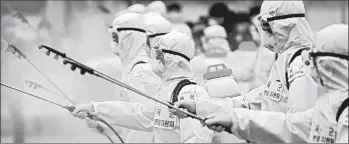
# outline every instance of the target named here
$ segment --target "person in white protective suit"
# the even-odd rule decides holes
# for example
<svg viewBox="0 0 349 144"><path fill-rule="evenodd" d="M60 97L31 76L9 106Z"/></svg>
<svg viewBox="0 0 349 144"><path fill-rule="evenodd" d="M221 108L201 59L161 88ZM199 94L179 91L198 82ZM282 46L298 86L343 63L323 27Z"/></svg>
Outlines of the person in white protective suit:
<svg viewBox="0 0 349 144"><path fill-rule="evenodd" d="M229 114L213 114L207 117L206 124L212 129L219 131L223 131L222 126L217 126L219 124L231 129L232 133L239 137L260 142L281 142L292 143L297 142L320 143L348 143L348 109L349 105L348 96L348 63L349 59L348 48L348 25L344 24L335 24L325 28L318 32L316 39L316 50L303 51L302 55L305 64L311 69L307 75L326 91L321 94L314 107L304 112L299 112L291 114L286 114L270 112L257 112L245 109L232 109ZM214 123L216 126L212 126Z"/></svg>
<svg viewBox="0 0 349 144"><path fill-rule="evenodd" d="M272 70L267 83L265 86L261 86L251 91L246 95L230 98L223 102L208 100L199 100L195 102L191 101L179 101L176 106L185 108L192 112L200 113L212 113L211 109L213 108L227 110L227 113L234 108L246 108L265 111L275 112L279 114L287 114L305 111L314 106L315 103L318 98L318 87L314 82L305 75L309 70L305 68L305 66L300 55L303 49L312 49L314 45L314 40L311 28L304 16L305 11L303 1L264 1L261 8L261 12L257 19L262 23L257 25L261 34L262 42L263 46L275 52L279 52L279 57L272 67ZM258 121L262 121L265 123L269 123L269 118L267 117L258 117ZM177 114L175 110L174 113L181 116L181 112ZM251 111L251 113L256 113L259 111ZM244 116L243 111L240 116ZM248 140L250 138L242 138ZM269 138L271 140L275 137ZM192 109L194 107L197 109Z"/></svg>
<svg viewBox="0 0 349 144"><path fill-rule="evenodd" d="M257 17L252 18L252 20L253 24L251 25L249 29L252 36L253 40L258 47L256 58L254 62L255 63L250 66L252 66L250 71L252 75L252 80L250 85L250 89L253 89L265 84L267 81L273 65L277 58L276 53L260 45L261 44L261 40L260 35L255 25L254 24L258 23L257 21Z"/></svg>
<svg viewBox="0 0 349 144"><path fill-rule="evenodd" d="M150 54L151 48L155 47L159 41L161 36L162 36L170 32L172 27L171 23L157 12L148 12L144 14L147 34L148 39L147 40L147 45L146 52L149 57L150 57Z"/></svg>
<svg viewBox="0 0 349 144"><path fill-rule="evenodd" d="M122 82L123 82L142 91L149 95L154 96L160 90L161 86L161 81L159 77L154 74L151 68L150 58L147 55L145 51L147 37L145 27L145 21L143 16L137 13L124 13L118 17L114 20L110 31L112 35L113 41L111 45L113 53L119 56L123 65L124 65L121 77ZM124 89L121 93L122 102L120 100L120 106L119 110L115 110L115 112L124 111L120 114L126 113L130 114L123 117L118 117L118 120L123 121L118 124L122 124L128 122L132 123L134 119L129 119L128 116L133 115L134 108L128 106L129 102L133 102L142 104L147 105L152 105L153 102L137 94ZM125 130L126 136L125 142L151 142L153 134L150 132L142 132L134 130ZM110 102L106 101L107 102L100 102L99 105L103 108L99 110L101 113L101 117L110 118L109 111L103 111L109 109L103 109L104 105L109 106ZM76 106L78 111L87 107L85 106L90 106L90 104L82 104ZM150 122L144 127L151 127ZM125 106L121 104L126 103ZM101 112L107 112L104 114ZM113 121L114 119L108 120ZM76 110L74 114L76 115Z"/></svg>
<svg viewBox="0 0 349 144"><path fill-rule="evenodd" d="M222 64L211 65L207 67L207 72L201 77L204 77L204 86L208 92L211 98L222 99L220 100L224 101L224 98L232 98L236 96L240 96L242 94L241 93L237 84L232 75L232 70L227 68L224 64L225 63L220 63ZM218 134L212 139L213 143L227 143L232 142L236 143L239 142L243 142L234 136L227 133L220 133L222 134Z"/></svg>
<svg viewBox="0 0 349 144"><path fill-rule="evenodd" d="M150 3L149 3L146 8L147 11L150 12L157 12L159 13L166 18L167 16L167 9L165 3L162 1L154 1Z"/></svg>
<svg viewBox="0 0 349 144"><path fill-rule="evenodd" d="M227 54L230 50L228 42L226 39L227 37L225 29L219 25L214 25L208 27L204 29L204 36L202 39L204 53L194 57L191 63L192 66L195 70L195 76L198 83L203 85L208 92L211 98L223 99L230 97L230 98L241 95L240 90L232 74L232 70L226 67L225 59ZM217 143L234 142L240 142L237 138L226 133L222 133L214 137L213 142Z"/></svg>
<svg viewBox="0 0 349 144"><path fill-rule="evenodd" d="M72 114L80 118L85 118L87 112L89 113L105 119L112 124L133 129L151 132L153 132L155 137L153 142L158 143L180 143L178 142L191 143L195 142L200 143L210 143L214 134L212 130L202 126L199 121L190 118L180 120L169 112L169 108L158 103L154 103L154 105L148 105L138 102L112 101L107 102L96 102L85 104L77 105L75 110ZM190 59L194 56L194 46L192 40L183 33L173 31L161 37L159 44L153 49L151 54L153 71L162 79L163 86L156 96L156 98L160 100L174 103L178 99L191 99L210 98L204 87L197 85L193 82L191 82L193 78L193 70L189 63Z"/></svg>
<svg viewBox="0 0 349 144"><path fill-rule="evenodd" d="M204 52L196 56L191 60L191 64L192 66L195 70L195 76L198 83L202 84L204 83L203 76L207 71L208 66L222 63L227 66L226 58L228 52L229 54L230 48L227 39L227 35L225 30L222 26L218 25L214 25L208 27L204 29L204 35L201 39L203 46L203 48L202 46Z"/></svg>
<svg viewBox="0 0 349 144"><path fill-rule="evenodd" d="M193 38L192 30L190 28L184 21L182 14L182 8L180 4L178 3L175 3L168 5L167 10L167 17L172 24L173 28L171 29L182 32L186 34L192 38Z"/></svg>

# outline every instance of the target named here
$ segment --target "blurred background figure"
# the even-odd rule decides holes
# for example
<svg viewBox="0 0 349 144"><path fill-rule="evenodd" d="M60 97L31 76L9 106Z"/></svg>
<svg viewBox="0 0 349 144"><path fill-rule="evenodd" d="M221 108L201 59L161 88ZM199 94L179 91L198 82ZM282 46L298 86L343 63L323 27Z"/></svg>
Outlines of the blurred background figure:
<svg viewBox="0 0 349 144"><path fill-rule="evenodd" d="M146 7L144 5L140 4L134 4L130 6L127 8L128 13L129 12L141 13L142 14L146 12Z"/></svg>
<svg viewBox="0 0 349 144"><path fill-rule="evenodd" d="M192 32L189 26L185 23L184 19L182 19L182 5L179 3L173 3L167 6L167 15L168 19L172 24L172 30L174 30L182 32L186 34L192 38Z"/></svg>
<svg viewBox="0 0 349 144"><path fill-rule="evenodd" d="M207 70L206 58L205 53L212 48L211 45L216 46L228 51L226 57L212 58L220 62L225 62L227 67L233 70L232 75L238 84L242 93L263 84L269 74L270 68L277 55L265 48L261 47L259 35L253 23L254 18L259 12L260 1L186 1L182 0L170 1L130 0L120 0L116 1L1 1L1 38L15 45L61 89L77 103L92 101L118 100L120 88L93 76L87 75L82 76L61 65L59 61L47 56L37 50L36 44L47 44L88 65L115 78L120 80L122 66L119 58L111 54L110 49L111 36L107 30L115 16L128 10L142 13L151 11L160 14L172 23L174 28L191 36L195 42L197 59L192 61L193 67L201 68L202 76ZM1 142L56 143L64 142L75 143L106 143L110 142L103 135L90 131L85 122L74 118L65 110L16 92L1 87ZM33 89L26 84L27 79L38 83L57 93L56 89L26 61L18 58L10 53L5 53L7 45L2 40L1 47L1 82L39 95L62 104L70 104L70 102L59 95L46 91L42 88ZM307 12L306 16L314 33L327 26L336 23L348 23L348 1L303 1ZM204 39L212 34L218 36L226 36L226 39L214 40ZM4 4L12 8L4 8ZM210 28L214 33L209 33ZM203 77L200 82L204 83ZM326 21L322 20L326 16ZM113 139L118 139L112 135Z"/></svg>
<svg viewBox="0 0 349 144"><path fill-rule="evenodd" d="M152 1L154 2L150 2L147 6L147 11L156 12L160 13L162 16L167 17L167 11L165 3L162 1Z"/></svg>
<svg viewBox="0 0 349 144"><path fill-rule="evenodd" d="M199 39L201 39L202 47L202 53L195 56L191 62L192 67L195 69L196 80L203 85L204 81L203 76L207 71L209 66L212 65L219 64L223 64L227 66L228 61L227 60L227 56L229 52L230 54L230 48L227 39L227 35L225 30L222 26L218 25L212 25L204 29L204 35Z"/></svg>
<svg viewBox="0 0 349 144"><path fill-rule="evenodd" d="M252 37L253 41L252 41L258 48L256 57L254 62L251 66L249 71L250 71L253 76L252 75L252 80L251 84L250 89L251 90L265 84L267 81L272 67L277 58L277 54L266 48L261 46L261 40L260 35L255 25L255 21L257 21L257 20L256 16L259 14L260 10L260 6L255 6L250 9L250 20L249 33Z"/></svg>

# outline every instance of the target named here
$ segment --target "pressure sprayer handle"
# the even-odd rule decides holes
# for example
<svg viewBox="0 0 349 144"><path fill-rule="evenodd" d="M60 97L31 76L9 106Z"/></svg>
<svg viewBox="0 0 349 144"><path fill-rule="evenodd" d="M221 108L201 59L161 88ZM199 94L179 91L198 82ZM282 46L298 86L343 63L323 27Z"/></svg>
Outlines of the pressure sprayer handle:
<svg viewBox="0 0 349 144"><path fill-rule="evenodd" d="M223 125L216 124L213 126L219 127L217 126L221 126L225 129L223 130L226 131L228 133L233 134L230 127L223 126ZM187 115L188 117L199 120L200 121L204 122L208 119L207 118L203 118L199 117L200 116L195 117L191 115ZM169 104L173 106L174 104L172 102L168 102ZM169 108L171 109L170 106Z"/></svg>
<svg viewBox="0 0 349 144"><path fill-rule="evenodd" d="M77 108L74 106L67 106L66 109L67 107L68 111L72 112ZM103 133L104 131L103 127L102 127L99 125L98 124L96 128L99 132ZM87 112L87 117L91 119L93 119L94 116L88 113Z"/></svg>

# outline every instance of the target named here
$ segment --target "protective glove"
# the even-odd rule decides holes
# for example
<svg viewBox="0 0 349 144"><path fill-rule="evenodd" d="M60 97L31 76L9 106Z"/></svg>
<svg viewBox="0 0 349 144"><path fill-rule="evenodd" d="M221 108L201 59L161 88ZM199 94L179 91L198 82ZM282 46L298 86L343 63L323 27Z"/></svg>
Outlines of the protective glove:
<svg viewBox="0 0 349 144"><path fill-rule="evenodd" d="M174 107L179 108L185 111L187 111L191 113L196 114L196 101L194 100L179 100L181 101L177 101L174 105ZM177 109L170 109L170 112L180 118L184 118L189 117L186 114L176 110Z"/></svg>
<svg viewBox="0 0 349 144"><path fill-rule="evenodd" d="M223 127L230 128L232 127L232 120L231 116L227 113L214 113L207 116L205 121L203 125L205 125L210 129L215 131L220 132L224 131L225 128Z"/></svg>
<svg viewBox="0 0 349 144"><path fill-rule="evenodd" d="M90 103L83 103L85 104L81 104L75 105L75 110L72 112L70 113L75 117L77 117L81 119L85 119L87 117L88 113L91 114L94 112L94 108L92 104Z"/></svg>

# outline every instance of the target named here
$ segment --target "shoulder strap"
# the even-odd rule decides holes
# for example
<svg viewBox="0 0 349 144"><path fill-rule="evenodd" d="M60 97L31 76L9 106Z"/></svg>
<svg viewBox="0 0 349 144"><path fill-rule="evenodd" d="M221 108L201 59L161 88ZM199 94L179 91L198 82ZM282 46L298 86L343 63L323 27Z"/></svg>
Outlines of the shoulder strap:
<svg viewBox="0 0 349 144"><path fill-rule="evenodd" d="M279 55L278 53L275 53L275 61L276 61Z"/></svg>
<svg viewBox="0 0 349 144"><path fill-rule="evenodd" d="M301 55L301 54L303 50L307 50L310 48L304 48L297 50L293 55L290 60L290 61L287 65L288 68L290 65L295 59L296 58ZM285 74L286 78L285 76L286 80L286 86L288 90L290 85L290 83L289 85L288 78L288 73L287 68Z"/></svg>
<svg viewBox="0 0 349 144"><path fill-rule="evenodd" d="M197 83L189 81L188 79L183 79L185 80L181 80L174 89L171 96L171 100L172 104L173 104L178 101L178 97L179 93L183 87L187 86L188 85L196 85Z"/></svg>
<svg viewBox="0 0 349 144"><path fill-rule="evenodd" d="M138 61L140 62L135 63L131 69L132 70L135 66L139 64L143 64L147 62L142 61Z"/></svg>
<svg viewBox="0 0 349 144"><path fill-rule="evenodd" d="M338 110L336 116L336 121L338 122L339 119L341 114L342 114L346 107L349 107L349 98L346 98L341 105Z"/></svg>

